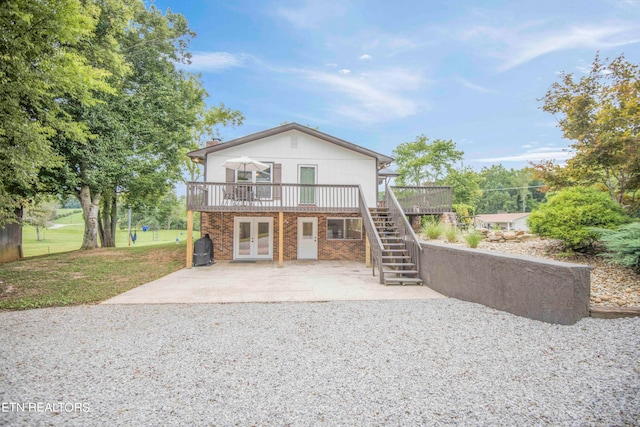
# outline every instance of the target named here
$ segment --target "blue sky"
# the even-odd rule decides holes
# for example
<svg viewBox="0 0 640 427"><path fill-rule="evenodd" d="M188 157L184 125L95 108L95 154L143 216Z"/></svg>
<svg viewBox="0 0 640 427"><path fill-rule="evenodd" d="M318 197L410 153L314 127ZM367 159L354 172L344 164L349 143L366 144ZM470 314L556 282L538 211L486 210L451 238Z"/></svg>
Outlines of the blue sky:
<svg viewBox="0 0 640 427"><path fill-rule="evenodd" d="M464 165L476 168L501 163L508 168L520 168L540 159L566 159L569 141L563 139L552 114L543 112L541 99L562 70L580 76L589 70L595 55L612 58L624 53L627 60L640 64L640 0L538 1L312 1L251 1L155 0L156 7L183 14L197 35L190 45L194 60L187 70L201 74L212 106L224 102L228 107L242 111L246 118L243 127L220 129L224 141L294 121L390 156L394 147L423 133L432 139L452 139L465 154Z"/></svg>

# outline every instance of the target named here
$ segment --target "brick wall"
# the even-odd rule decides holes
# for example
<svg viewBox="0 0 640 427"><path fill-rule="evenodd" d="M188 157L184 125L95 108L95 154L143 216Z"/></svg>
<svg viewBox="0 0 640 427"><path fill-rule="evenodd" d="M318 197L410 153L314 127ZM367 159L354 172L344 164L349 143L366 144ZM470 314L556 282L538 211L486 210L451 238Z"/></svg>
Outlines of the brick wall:
<svg viewBox="0 0 640 427"><path fill-rule="evenodd" d="M359 214L338 213L330 214L293 213L285 212L284 217L284 260L297 260L297 231L298 217L318 217L318 260L351 260L364 262L365 256L365 242L364 237L360 240L326 240L326 233L327 218L359 217ZM273 217L273 258L278 260L279 254L278 241L280 233L278 219L278 213L272 212L220 212L214 213L202 212L201 230L203 236L208 233L214 244L214 258L220 260L233 260L234 219L236 216L249 217Z"/></svg>

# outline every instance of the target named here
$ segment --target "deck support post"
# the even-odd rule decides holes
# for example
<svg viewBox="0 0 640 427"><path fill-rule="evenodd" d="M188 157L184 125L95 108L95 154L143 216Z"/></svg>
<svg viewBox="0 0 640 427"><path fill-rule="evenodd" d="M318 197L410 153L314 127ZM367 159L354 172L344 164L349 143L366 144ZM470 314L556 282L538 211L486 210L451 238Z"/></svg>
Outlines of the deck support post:
<svg viewBox="0 0 640 427"><path fill-rule="evenodd" d="M187 214L187 239L186 262L186 268L192 268L193 250L193 211L188 209Z"/></svg>
<svg viewBox="0 0 640 427"><path fill-rule="evenodd" d="M371 248L369 239L367 235L365 233L365 261L366 267L371 267Z"/></svg>
<svg viewBox="0 0 640 427"><path fill-rule="evenodd" d="M283 268L284 248L284 215L283 211L279 211L279 218L278 253L278 268Z"/></svg>

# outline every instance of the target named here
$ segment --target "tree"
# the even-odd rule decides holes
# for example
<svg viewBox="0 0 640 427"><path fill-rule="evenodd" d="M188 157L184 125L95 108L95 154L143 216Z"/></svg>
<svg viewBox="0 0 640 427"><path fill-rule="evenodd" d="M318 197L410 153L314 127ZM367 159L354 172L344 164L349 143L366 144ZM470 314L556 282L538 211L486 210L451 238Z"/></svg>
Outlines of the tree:
<svg viewBox="0 0 640 427"><path fill-rule="evenodd" d="M431 142L425 135L420 135L412 142L406 142L399 145L393 152L400 176L396 180L401 185L412 185L419 186L429 183L437 183L445 177L445 175L451 171L455 162L462 160L464 153L463 151L456 150L456 144L451 140L448 141L437 139Z"/></svg>
<svg viewBox="0 0 640 427"><path fill-rule="evenodd" d="M503 211L510 212L518 212L517 194L516 185L514 181L514 169L508 170L502 165L493 165L490 167L483 167L480 173L481 181L482 196L478 204L478 213L491 214Z"/></svg>
<svg viewBox="0 0 640 427"><path fill-rule="evenodd" d="M97 29L99 10L94 3L77 0L5 0L0 3L0 145L0 225L15 220L14 211L27 199L31 199L41 188L38 172L43 166L60 166L61 158L52 149L50 141L53 135L64 135L82 144L88 140L89 132L84 124L64 112L64 99L71 97L86 105L93 105L97 102L96 95L113 90L107 82L109 73L105 68L97 66L81 53L82 46L88 42Z"/></svg>
<svg viewBox="0 0 640 427"><path fill-rule="evenodd" d="M502 211L511 212L525 212L534 210L543 198L543 194L536 189L540 185L540 181L535 179L533 171L529 168L517 170L511 169L507 170L503 165L493 165L492 166L483 168L480 173L481 181L480 187L482 191L482 195L478 204L478 213L497 213Z"/></svg>
<svg viewBox="0 0 640 427"><path fill-rule="evenodd" d="M481 176L471 168L467 167L459 170L455 169L451 170L443 181L443 185L450 186L452 187L452 193L453 204L462 204L469 205L475 208L482 196L482 191L480 188Z"/></svg>
<svg viewBox="0 0 640 427"><path fill-rule="evenodd" d="M225 127L229 126L236 127L241 125L244 120L244 116L240 111L232 110L221 103L219 106L211 108L205 111L196 123L194 130L193 141L190 146L182 148L180 156L182 160L181 167L188 177L184 182L191 181L196 181L202 173L202 170L197 163L187 156L188 152L205 146L208 139L212 137L219 137L218 125Z"/></svg>
<svg viewBox="0 0 640 427"><path fill-rule="evenodd" d="M43 200L36 204L37 203L32 202L26 206L25 205L22 222L34 226L36 230L36 237L37 241L41 241L40 232L41 228L46 228L48 224L55 216L56 209L58 204L49 200Z"/></svg>
<svg viewBox="0 0 640 427"><path fill-rule="evenodd" d="M192 35L183 16L169 11L163 15L154 5L146 9L140 0L121 5L124 12L132 16L125 21L109 19L113 10L112 3L120 0L103 0L104 34L111 34L118 43L118 51L122 53L125 66L113 82L118 92L104 96L101 104L89 107L76 103L68 103L67 113L83 121L95 136L91 144L78 145L72 139L56 138L55 147L65 160L64 166L55 170L50 176L58 191L76 194L81 203L85 216L85 234L81 249L97 248L99 238L102 246L115 246L115 236L117 225L117 206L119 199L128 207L140 210L157 206L175 182L181 179L182 156L185 150L193 146L196 129L206 129L222 116L233 113L223 107L207 110L204 100L207 95L198 77L185 72L176 65L189 61L188 42Z"/></svg>
<svg viewBox="0 0 640 427"><path fill-rule="evenodd" d="M571 148L575 154L562 167L549 160L535 165L539 176L554 189L577 185L600 185L607 190L613 200L631 210L637 208L640 185L640 69L638 65L627 62L622 54L607 64L601 62L597 54L589 74L576 80L572 74L562 73L560 82L554 83L542 99L544 103L543 110L555 115L565 138L572 141Z"/></svg>

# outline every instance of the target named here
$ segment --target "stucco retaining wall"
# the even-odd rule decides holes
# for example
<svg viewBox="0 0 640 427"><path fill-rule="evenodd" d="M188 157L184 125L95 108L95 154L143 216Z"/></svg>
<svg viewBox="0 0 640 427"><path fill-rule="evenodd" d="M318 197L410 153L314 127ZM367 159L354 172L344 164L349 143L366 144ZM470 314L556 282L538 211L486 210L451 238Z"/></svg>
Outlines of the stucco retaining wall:
<svg viewBox="0 0 640 427"><path fill-rule="evenodd" d="M422 242L421 267L421 276L427 286L447 296L478 303L524 317L551 323L570 325L589 315L590 293L590 267L579 264L566 263L529 257L495 253L483 250L457 247L441 243Z"/></svg>

